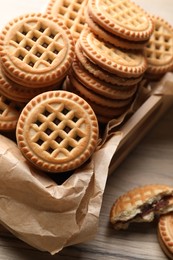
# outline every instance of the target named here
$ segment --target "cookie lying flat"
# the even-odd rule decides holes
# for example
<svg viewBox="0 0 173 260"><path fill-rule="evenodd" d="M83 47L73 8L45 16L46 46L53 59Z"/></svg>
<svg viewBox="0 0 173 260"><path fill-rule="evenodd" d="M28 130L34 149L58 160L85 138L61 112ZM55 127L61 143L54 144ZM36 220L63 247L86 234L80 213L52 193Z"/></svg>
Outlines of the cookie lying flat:
<svg viewBox="0 0 173 260"><path fill-rule="evenodd" d="M40 94L31 100L23 109L18 121L16 135L18 146L25 157L36 167L48 172L52 172L56 173L73 170L83 164L92 154L96 149L98 138L98 123L94 112L87 102L76 94L61 90L57 91L51 91Z"/></svg>
<svg viewBox="0 0 173 260"><path fill-rule="evenodd" d="M128 227L130 223L135 222L151 222L154 218L156 214L164 214L170 211L173 211L173 203L170 203L170 199L173 195L173 188L165 185L149 185L137 188L136 188L126 193L118 198L113 205L110 212L110 221L115 229L124 229Z"/></svg>
<svg viewBox="0 0 173 260"><path fill-rule="evenodd" d="M169 213L169 214L164 215L160 217L158 225L158 237L159 243L161 247L164 252L169 258L169 259L173 259L173 214Z"/></svg>
<svg viewBox="0 0 173 260"><path fill-rule="evenodd" d="M128 0L88 0L88 8L93 20L106 30L114 34L126 39L134 41L142 41L147 40L150 36L153 30L153 23L151 19L147 13L133 2Z"/></svg>
<svg viewBox="0 0 173 260"><path fill-rule="evenodd" d="M89 27L85 27L81 33L79 40L81 46L84 52L91 60L94 63L111 73L115 74L121 77L128 77L126 78L138 77L142 75L145 71L147 69L147 65L146 60L142 52L124 51L119 49L112 45L101 40L97 38L97 36L92 33Z"/></svg>
<svg viewBox="0 0 173 260"><path fill-rule="evenodd" d="M134 85L140 82L142 78L143 77L127 78L123 77L119 77L114 74L112 74L109 72L105 70L104 70L96 64L90 61L90 60L84 53L80 45L79 41L77 41L75 45L75 52L78 59L82 65L87 71L95 76L95 77L108 83L115 84L123 86L127 86Z"/></svg>
<svg viewBox="0 0 173 260"><path fill-rule="evenodd" d="M115 34L110 33L110 32L105 30L104 28L99 26L99 24L95 23L92 18L92 17L89 13L89 12L88 8L85 8L85 13L84 11L86 21L92 32L96 34L99 38L116 46L124 49L141 49L145 46L148 41L149 40L143 41L130 41L115 35Z"/></svg>

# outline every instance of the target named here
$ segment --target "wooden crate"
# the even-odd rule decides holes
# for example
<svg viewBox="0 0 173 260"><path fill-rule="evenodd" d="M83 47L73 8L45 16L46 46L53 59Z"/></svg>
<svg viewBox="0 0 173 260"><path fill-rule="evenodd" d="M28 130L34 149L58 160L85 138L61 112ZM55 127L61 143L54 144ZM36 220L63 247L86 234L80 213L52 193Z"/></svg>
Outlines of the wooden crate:
<svg viewBox="0 0 173 260"><path fill-rule="evenodd" d="M146 134L156 123L165 113L173 104L173 95L162 96L156 95L151 95L144 103L134 114L122 127L120 130L123 132L123 137L111 161L109 169L109 174L112 174L119 165L120 165L130 152L140 141Z"/></svg>

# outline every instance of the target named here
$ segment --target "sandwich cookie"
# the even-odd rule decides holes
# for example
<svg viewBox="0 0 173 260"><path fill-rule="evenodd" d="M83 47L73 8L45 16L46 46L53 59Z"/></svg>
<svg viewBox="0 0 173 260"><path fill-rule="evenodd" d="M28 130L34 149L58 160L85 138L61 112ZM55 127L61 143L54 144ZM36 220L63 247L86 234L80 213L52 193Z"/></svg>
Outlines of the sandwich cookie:
<svg viewBox="0 0 173 260"><path fill-rule="evenodd" d="M171 200L173 196L173 188L169 186L165 185L147 185L145 186L139 187L129 191L118 198L117 198L112 207L110 211L110 222L115 229L126 229L130 223L135 222L149 222L153 221L155 216L165 214L173 210L173 204Z"/></svg>
<svg viewBox="0 0 173 260"><path fill-rule="evenodd" d="M63 19L64 23L71 32L74 39L76 40L79 38L80 34L83 29L85 25L84 8L85 10L86 5L88 0L72 0L74 1L66 0L50 0L47 7L46 12L47 14L51 15L56 18L59 17L62 19Z"/></svg>
<svg viewBox="0 0 173 260"><path fill-rule="evenodd" d="M36 167L47 172L58 173L73 170L80 166L91 157L97 146L99 132L97 119L90 105L82 98L75 94L62 90L57 91L49 91L41 94L35 97L24 107L18 121L16 132L16 137L18 146L24 156Z"/></svg>
<svg viewBox="0 0 173 260"><path fill-rule="evenodd" d="M153 19L155 23L155 27L154 32L153 32L147 45L145 46L144 51L147 61L148 64L146 72L146 77L148 77L151 79L158 79L162 76L167 72L172 70L173 64L173 27L160 17L153 17Z"/></svg>
<svg viewBox="0 0 173 260"><path fill-rule="evenodd" d="M46 14L36 13L31 13L15 18L2 29L0 43L0 59L3 70L6 76L18 84L31 88L35 88L49 86L60 82L67 74L74 57L74 44L72 36L68 28L64 24L62 20Z"/></svg>

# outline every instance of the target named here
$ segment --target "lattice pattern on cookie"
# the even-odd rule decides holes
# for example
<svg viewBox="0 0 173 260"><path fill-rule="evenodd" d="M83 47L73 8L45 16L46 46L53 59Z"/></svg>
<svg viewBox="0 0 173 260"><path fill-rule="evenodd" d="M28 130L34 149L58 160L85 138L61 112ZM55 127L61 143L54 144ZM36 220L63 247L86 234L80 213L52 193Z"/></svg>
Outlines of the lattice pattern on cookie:
<svg viewBox="0 0 173 260"><path fill-rule="evenodd" d="M162 19L158 17L152 18L155 22L155 29L149 41L144 50L145 50L145 55L146 55L149 66L151 66L150 69L152 69L152 65L158 67L159 70L159 66L166 66L170 64L170 66L172 66L173 58L173 30L171 26ZM160 69L159 72L160 74Z"/></svg>
<svg viewBox="0 0 173 260"><path fill-rule="evenodd" d="M73 150L78 146L80 141L87 136L87 130L85 126L85 118L79 118L77 114L76 116L73 111L68 110L64 104L60 104L57 109L50 105L52 104L47 104L42 114L38 114L36 121L31 123L30 130L30 135L31 141L36 143L42 150L44 150L54 158L62 157L68 157Z"/></svg>
<svg viewBox="0 0 173 260"><path fill-rule="evenodd" d="M86 161L94 151L96 147L98 138L98 125L96 117L93 111L86 101L73 93L65 91L50 91L39 95L32 99L23 110L18 122L16 134L19 148L20 148L25 157L38 167L46 171L55 172L62 172L76 168Z"/></svg>
<svg viewBox="0 0 173 260"><path fill-rule="evenodd" d="M98 36L99 38L112 44L123 49L131 49L138 50L142 49L145 45L147 41L130 41L111 33L102 27L92 19L92 14L91 16L87 7L84 12L86 21L92 32Z"/></svg>
<svg viewBox="0 0 173 260"><path fill-rule="evenodd" d="M63 24L62 20L59 20L47 15L39 14L30 14L19 17L10 22L2 31L2 36L0 40L0 54L3 68L5 72L11 76L8 77L17 82L22 82L22 85L30 87L32 82L32 87L36 87L40 85L44 86L48 86L53 84L66 75L66 73L70 66L74 55L74 43L70 32L67 27Z"/></svg>
<svg viewBox="0 0 173 260"><path fill-rule="evenodd" d="M141 27L143 24L143 17L140 16L138 10L129 2L125 0L118 1L112 0L103 0L102 3L103 3L103 7L105 11L109 15L114 18L117 22L118 23L126 25L124 26L130 29L140 30L142 29Z"/></svg>
<svg viewBox="0 0 173 260"><path fill-rule="evenodd" d="M77 0L73 1L67 0L50 0L50 1L47 8L47 13L48 13L56 17L57 15L64 19L65 24L70 30L72 34L75 39L78 39L81 32L82 31L85 24L84 9L86 5L88 0Z"/></svg>
<svg viewBox="0 0 173 260"><path fill-rule="evenodd" d="M131 40L136 40L140 41L143 40L147 40L151 34L153 30L153 23L149 16L145 13L143 9L138 6L134 3L128 0L89 0L89 9L92 15L93 20L109 31L124 38Z"/></svg>
<svg viewBox="0 0 173 260"><path fill-rule="evenodd" d="M44 23L43 26L40 22L36 20L35 25L31 25L26 23L15 35L11 40L9 44L9 48L10 52L9 53L20 60L24 61L27 65L36 69L39 70L47 67L54 62L54 60L58 58L58 55L64 48L65 43L61 33L56 32L48 28L44 28ZM54 41L51 40L54 39Z"/></svg>

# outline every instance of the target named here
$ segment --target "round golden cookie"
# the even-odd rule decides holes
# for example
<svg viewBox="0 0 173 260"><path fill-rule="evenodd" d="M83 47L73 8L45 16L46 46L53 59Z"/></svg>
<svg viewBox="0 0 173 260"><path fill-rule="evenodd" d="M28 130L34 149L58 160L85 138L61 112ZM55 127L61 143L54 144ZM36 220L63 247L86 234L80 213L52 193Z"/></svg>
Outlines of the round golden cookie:
<svg viewBox="0 0 173 260"><path fill-rule="evenodd" d="M2 29L0 43L0 57L3 68L8 77L19 84L34 88L42 86L42 87L52 85L60 81L67 73L71 65L74 55L74 42L69 29L64 25L62 20L45 14L37 13L31 13L15 18Z"/></svg>
<svg viewBox="0 0 173 260"><path fill-rule="evenodd" d="M147 74L151 75L151 77L157 77L158 75L158 78L165 73L169 71L171 71L173 64L173 27L160 17L153 17L153 20L155 24L155 28L153 34L152 34L148 43L145 47L144 50L145 55L147 59L148 66L146 71L146 75Z"/></svg>
<svg viewBox="0 0 173 260"><path fill-rule="evenodd" d="M98 36L98 38L99 38L116 46L124 49L132 49L139 50L143 49L146 44L148 41L149 40L143 41L130 41L115 35L115 34L110 33L110 32L105 30L103 27L99 26L99 24L95 23L93 19L92 20L92 16L89 12L88 8L85 8L85 13L84 11L86 21L92 32Z"/></svg>
<svg viewBox="0 0 173 260"><path fill-rule="evenodd" d="M133 2L129 0L89 0L88 5L89 11L92 16L92 19L98 24L106 30L118 36L129 40L136 41L141 41L148 40L154 28L152 19L149 16L144 10Z"/></svg>
<svg viewBox="0 0 173 260"><path fill-rule="evenodd" d="M111 99L121 99L121 100L130 98L131 97L134 95L137 89L137 85L129 86L122 86L114 85L106 83L105 82L98 79L91 74L83 68L80 64L77 59L75 59L72 64L72 71L77 79L87 88L98 94L102 95Z"/></svg>
<svg viewBox="0 0 173 260"><path fill-rule="evenodd" d="M64 24L68 27L72 34L72 35L76 41L78 39L83 28L85 24L84 9L87 3L87 0L80 0L82 1L76 0L71 1L67 0L50 0L48 3L47 10L46 8L46 13L51 15L54 17L60 16L64 21Z"/></svg>
<svg viewBox="0 0 173 260"><path fill-rule="evenodd" d="M22 109L22 105L8 99L4 96L1 93L0 96L0 131L12 131L16 129L16 127L20 113Z"/></svg>
<svg viewBox="0 0 173 260"><path fill-rule="evenodd" d="M110 44L105 42L98 39L95 34L93 34L89 28L90 27L85 27L82 32L79 39L80 41L81 46L83 50L90 59L99 66L108 71L121 77L138 77L142 75L145 71L147 67L147 63L145 58L142 52L128 51L130 50L126 51L121 50Z"/></svg>
<svg viewBox="0 0 173 260"><path fill-rule="evenodd" d="M163 251L168 257L169 259L173 259L173 213L168 213L170 214L163 215L159 218L158 229L158 240L161 247Z"/></svg>
<svg viewBox="0 0 173 260"><path fill-rule="evenodd" d="M134 85L140 82L142 78L140 75L140 77L132 78L118 77L117 75L107 72L109 71L104 70L96 64L92 62L91 61L84 53L80 45L79 39L75 45L75 52L78 59L82 65L87 71L95 76L95 77L108 83L115 84L123 86L127 86Z"/></svg>
<svg viewBox="0 0 173 260"><path fill-rule="evenodd" d="M46 91L57 89L61 86L61 82L54 85L42 88L28 88L24 86L18 84L12 81L8 78L5 75L1 69L0 70L0 93L6 97L17 102L21 102L26 103L30 100L35 96Z"/></svg>
<svg viewBox="0 0 173 260"><path fill-rule="evenodd" d="M31 100L24 108L20 116L17 126L16 135L18 146L21 151L26 158L37 167L45 171L55 173L68 171L76 168L83 164L92 154L96 148L98 139L98 123L95 114L89 104L83 99L76 94L61 90L57 91L51 91L40 94Z"/></svg>

